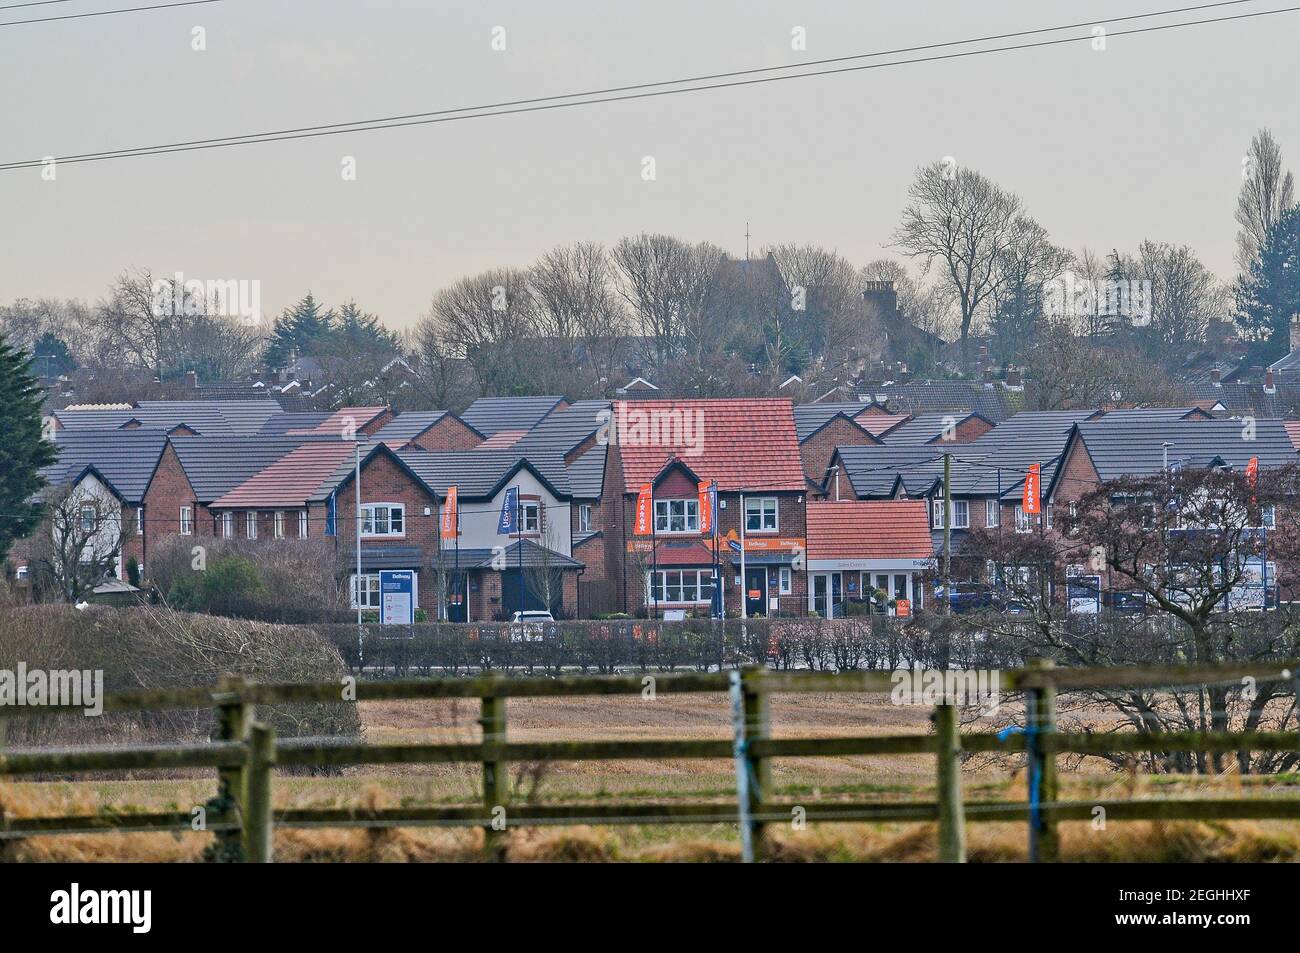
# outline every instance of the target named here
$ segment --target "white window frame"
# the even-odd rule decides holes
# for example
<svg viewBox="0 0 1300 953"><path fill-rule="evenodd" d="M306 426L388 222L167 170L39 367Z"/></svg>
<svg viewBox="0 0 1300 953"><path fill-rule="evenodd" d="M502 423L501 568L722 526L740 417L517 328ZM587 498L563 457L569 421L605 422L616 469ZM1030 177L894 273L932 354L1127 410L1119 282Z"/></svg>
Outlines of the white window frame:
<svg viewBox="0 0 1300 953"><path fill-rule="evenodd" d="M1015 507L1015 532L1019 534L1027 534L1032 532L1032 514L1026 513L1022 505L1018 504Z"/></svg>
<svg viewBox="0 0 1300 953"><path fill-rule="evenodd" d="M698 498L681 498L654 500L654 531L656 535L679 535L698 534L699 530ZM675 521L679 521L680 528L673 528Z"/></svg>
<svg viewBox="0 0 1300 953"><path fill-rule="evenodd" d="M298 538L307 538L309 527L309 515L306 509L299 511L298 518Z"/></svg>
<svg viewBox="0 0 1300 953"><path fill-rule="evenodd" d="M136 520L136 534L142 537L144 530L144 511L143 506L137 507L135 512Z"/></svg>
<svg viewBox="0 0 1300 953"><path fill-rule="evenodd" d="M540 534L542 521L542 505L540 500L521 500L519 504L520 530L523 534Z"/></svg>
<svg viewBox="0 0 1300 953"><path fill-rule="evenodd" d="M380 574L376 572L369 573L363 572L361 578L365 585L365 601L359 608L380 611L382 606L382 599L380 587ZM354 571L349 578L351 609L358 609L358 593L357 576Z"/></svg>
<svg viewBox="0 0 1300 953"><path fill-rule="evenodd" d="M285 515L284 511L275 511L274 516L274 529L273 534L275 539L283 539L285 535L284 529L285 519Z"/></svg>
<svg viewBox="0 0 1300 953"><path fill-rule="evenodd" d="M405 503L376 502L363 504L361 508L362 522L361 537L366 538L402 538L406 536ZM384 527L384 532L377 531L380 526ZM397 529L393 528L395 523L400 524ZM379 519L381 510L383 518Z"/></svg>
<svg viewBox="0 0 1300 953"><path fill-rule="evenodd" d="M1042 505L1043 514L1045 522L1045 528L1049 530L1053 528L1053 504L1050 502Z"/></svg>
<svg viewBox="0 0 1300 953"><path fill-rule="evenodd" d="M1276 528L1276 504L1265 504L1261 509L1261 522L1263 527L1270 529Z"/></svg>
<svg viewBox="0 0 1300 953"><path fill-rule="evenodd" d="M222 537L228 539L233 538L233 512L228 511L221 514L221 529Z"/></svg>
<svg viewBox="0 0 1300 953"><path fill-rule="evenodd" d="M590 532L593 521L593 504L579 504L578 513L578 530L581 532Z"/></svg>
<svg viewBox="0 0 1300 953"><path fill-rule="evenodd" d="M178 522L179 520L179 534L183 536L189 536L193 535L193 520L192 507L188 506L181 506L179 509Z"/></svg>
<svg viewBox="0 0 1300 953"><path fill-rule="evenodd" d="M258 524L257 517L257 511L246 511L245 520L245 524L246 538L252 540L257 539Z"/></svg>
<svg viewBox="0 0 1300 953"><path fill-rule="evenodd" d="M747 497L745 501L745 509L746 533L779 532L779 502L777 497ZM757 517L757 525L750 525L751 517Z"/></svg>
<svg viewBox="0 0 1300 953"><path fill-rule="evenodd" d="M1000 526L1000 501L995 499L986 500L986 526L991 527L996 527Z"/></svg>
<svg viewBox="0 0 1300 953"><path fill-rule="evenodd" d="M78 525L81 532L86 533L93 533L97 532L98 524L97 511L95 506L91 504L83 504L79 507L78 516Z"/></svg>
<svg viewBox="0 0 1300 953"><path fill-rule="evenodd" d="M952 529L969 529L969 502L965 500L951 499L953 522ZM934 501L933 513L935 530L944 528L944 501L941 496Z"/></svg>
<svg viewBox="0 0 1300 953"><path fill-rule="evenodd" d="M778 568L778 591L780 595L788 595L792 593L792 567L782 566Z"/></svg>
<svg viewBox="0 0 1300 953"><path fill-rule="evenodd" d="M645 579L646 605L653 605L657 602L661 605L707 605L711 604L712 568L703 569L662 569L647 571ZM694 599L683 598L688 591L696 594ZM675 589L678 598L674 599L668 597ZM693 579L692 583L686 583L688 578ZM706 586L710 591L705 595ZM656 590L656 575L658 586Z"/></svg>

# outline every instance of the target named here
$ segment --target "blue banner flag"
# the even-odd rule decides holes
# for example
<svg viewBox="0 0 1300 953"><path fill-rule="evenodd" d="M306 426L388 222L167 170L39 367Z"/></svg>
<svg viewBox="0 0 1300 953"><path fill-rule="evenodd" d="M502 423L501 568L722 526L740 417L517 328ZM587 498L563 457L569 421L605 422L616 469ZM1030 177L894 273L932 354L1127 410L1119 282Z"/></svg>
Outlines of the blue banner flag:
<svg viewBox="0 0 1300 953"><path fill-rule="evenodd" d="M510 535L518 532L518 508L519 492L518 487L509 487L506 491L506 495L501 509L497 531L499 535Z"/></svg>

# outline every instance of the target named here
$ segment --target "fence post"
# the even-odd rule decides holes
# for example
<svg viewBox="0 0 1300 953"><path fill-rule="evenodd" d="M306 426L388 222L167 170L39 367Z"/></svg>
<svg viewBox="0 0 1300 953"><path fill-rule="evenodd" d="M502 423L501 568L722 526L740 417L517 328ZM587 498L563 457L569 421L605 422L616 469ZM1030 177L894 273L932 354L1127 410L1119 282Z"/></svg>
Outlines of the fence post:
<svg viewBox="0 0 1300 953"><path fill-rule="evenodd" d="M484 844L488 861L501 861L505 859L505 842L503 834L508 823L505 804L508 799L508 765L501 750L492 750L506 744L506 698L490 691L482 697L480 723L485 751L483 763L483 804L489 819L484 828L485 837ZM503 679L500 675L488 676L489 685L496 685Z"/></svg>
<svg viewBox="0 0 1300 953"><path fill-rule="evenodd" d="M272 766L275 761L275 731L271 726L253 722L249 727L247 742L249 750L245 780L246 787L243 798L243 849L246 863L270 863L272 859Z"/></svg>
<svg viewBox="0 0 1300 953"><path fill-rule="evenodd" d="M1059 856L1059 837L1056 820L1041 809L1043 804L1055 804L1058 796L1058 781L1055 752L1047 752L1043 736L1056 730L1056 687L1050 683L1041 688L1032 689L1028 692L1026 713L1027 733L1026 738L1031 802L1037 802L1037 812L1031 812L1030 862L1055 862ZM1047 672L1055 666L1050 660L1036 658L1028 660L1029 669Z"/></svg>
<svg viewBox="0 0 1300 953"><path fill-rule="evenodd" d="M934 713L937 739L937 790L939 833L939 861L946 863L962 863L966 862L964 828L964 815L960 771L960 739L957 706L950 704L936 705Z"/></svg>
<svg viewBox="0 0 1300 953"><path fill-rule="evenodd" d="M216 692L217 708L217 736L221 741L238 741L244 739L247 725L251 720L251 706L247 705L241 695L246 681L239 675L222 675L218 681ZM218 768L218 789L216 797L208 806L217 808L222 820L241 819L245 789L245 766ZM216 861L223 862L241 859L242 851L242 838L240 830L224 830L217 833L214 844Z"/></svg>
<svg viewBox="0 0 1300 953"><path fill-rule="evenodd" d="M741 671L741 684L744 739L743 761L746 773L748 832L754 861L762 861L768 852L765 840L765 822L754 819L760 816L770 798L771 788L770 760L753 754L753 742L767 740L770 726L768 695L763 684L767 670L765 665L751 665Z"/></svg>

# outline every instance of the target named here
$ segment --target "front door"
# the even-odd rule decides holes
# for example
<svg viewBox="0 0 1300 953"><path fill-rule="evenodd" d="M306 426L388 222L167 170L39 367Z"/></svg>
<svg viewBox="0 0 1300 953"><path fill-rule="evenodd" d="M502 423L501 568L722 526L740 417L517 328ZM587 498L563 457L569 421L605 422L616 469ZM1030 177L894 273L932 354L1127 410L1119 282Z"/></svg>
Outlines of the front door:
<svg viewBox="0 0 1300 953"><path fill-rule="evenodd" d="M765 617L767 613L767 569L765 565L758 567L747 567L745 577L746 616L751 617Z"/></svg>
<svg viewBox="0 0 1300 953"><path fill-rule="evenodd" d="M466 573L447 573L448 590L447 595L447 619L452 622L464 623L468 621L467 585L468 581Z"/></svg>

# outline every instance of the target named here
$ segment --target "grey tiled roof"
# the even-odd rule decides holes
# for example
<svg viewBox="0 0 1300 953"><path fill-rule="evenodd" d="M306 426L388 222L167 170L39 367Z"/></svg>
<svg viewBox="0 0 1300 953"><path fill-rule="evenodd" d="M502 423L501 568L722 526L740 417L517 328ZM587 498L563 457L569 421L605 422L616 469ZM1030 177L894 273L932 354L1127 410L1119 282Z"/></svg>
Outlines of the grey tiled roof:
<svg viewBox="0 0 1300 953"><path fill-rule="evenodd" d="M92 467L127 503L140 504L153 475L167 439L165 431L155 428L142 428L127 431L109 430L75 430L58 432L56 441L58 460L41 471L48 483L57 487L78 479L88 467Z"/></svg>
<svg viewBox="0 0 1300 953"><path fill-rule="evenodd" d="M569 475L562 459L559 455L539 453L524 455L511 448L498 450L443 451L403 450L396 455L440 497L444 497L449 486L456 485L460 496L468 498L483 498L492 496L506 481L506 477L525 459L561 497L571 494Z"/></svg>
<svg viewBox="0 0 1300 953"><path fill-rule="evenodd" d="M568 477L573 497L589 499L597 499L602 495L608 452L608 446L595 446L586 452L568 467Z"/></svg>
<svg viewBox="0 0 1300 953"><path fill-rule="evenodd" d="M1260 419L1255 422L1253 439L1249 439L1250 431L1240 420L1185 421L1136 420L1108 422L1103 420L1079 424L1079 435L1102 481L1128 476L1146 476L1161 472L1164 464L1164 443L1169 442L1168 457L1171 466L1205 467L1220 460L1233 470L1243 470L1251 457L1258 457L1261 468L1277 467L1298 462L1296 451L1281 420Z"/></svg>
<svg viewBox="0 0 1300 953"><path fill-rule="evenodd" d="M1257 418L1294 418L1300 416L1300 383L1278 381L1272 394L1267 393L1261 383L1233 382L1229 383L1189 385L1185 389L1186 396L1198 403L1209 401L1222 403L1228 414L1235 416L1251 415Z"/></svg>
<svg viewBox="0 0 1300 953"><path fill-rule="evenodd" d="M1134 420L1158 420L1171 421L1187 419L1208 419L1200 407L1148 407L1121 409L1106 412L1103 419L1109 422L1124 422Z"/></svg>
<svg viewBox="0 0 1300 953"><path fill-rule="evenodd" d="M552 412L542 419L511 447L524 452L540 451L567 454L610 422L611 402L603 400L585 400L576 402L569 407Z"/></svg>
<svg viewBox="0 0 1300 953"><path fill-rule="evenodd" d="M203 436L212 436L256 433L273 417L283 412L279 404L270 399L236 400L142 401L130 410L56 411L55 415L63 428L70 429L118 429L132 421L138 421L140 426L168 430L183 425Z"/></svg>
<svg viewBox="0 0 1300 953"><path fill-rule="evenodd" d="M915 414L938 413L976 412L997 423L1015 413L1024 403L1024 392L1010 390L999 382L979 382L934 380L922 380L903 383L865 384L859 389L863 396L874 399L887 398L892 409Z"/></svg>
<svg viewBox="0 0 1300 953"><path fill-rule="evenodd" d="M804 404L793 408L797 438L802 442L822 428L833 418L842 414L851 419L871 405L866 402L857 401L853 402L835 402Z"/></svg>
<svg viewBox="0 0 1300 953"><path fill-rule="evenodd" d="M554 409L564 398L560 396L522 396L518 397L502 397L480 398L472 403L461 416L466 423L488 436L503 430L530 430Z"/></svg>
<svg viewBox="0 0 1300 953"><path fill-rule="evenodd" d="M959 412L955 413L928 413L920 414L894 428L881 438L888 444L905 445L919 445L935 443L941 438L949 421L957 425L974 416L973 412Z"/></svg>
<svg viewBox="0 0 1300 953"><path fill-rule="evenodd" d="M433 411L429 412L405 412L394 418L374 435L374 439L392 443L399 443L412 440L447 416L448 411Z"/></svg>
<svg viewBox="0 0 1300 953"><path fill-rule="evenodd" d="M293 411L281 413L268 419L258 432L264 435L284 436L288 431L314 429L332 416L331 412L326 411L314 412Z"/></svg>
<svg viewBox="0 0 1300 953"><path fill-rule="evenodd" d="M171 438L171 442L199 501L205 503L215 500L312 438L256 435L215 437L201 436L180 436Z"/></svg>

